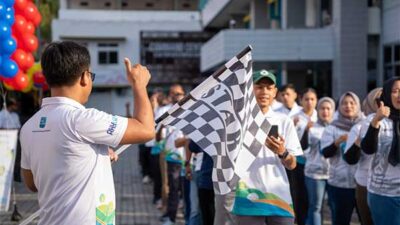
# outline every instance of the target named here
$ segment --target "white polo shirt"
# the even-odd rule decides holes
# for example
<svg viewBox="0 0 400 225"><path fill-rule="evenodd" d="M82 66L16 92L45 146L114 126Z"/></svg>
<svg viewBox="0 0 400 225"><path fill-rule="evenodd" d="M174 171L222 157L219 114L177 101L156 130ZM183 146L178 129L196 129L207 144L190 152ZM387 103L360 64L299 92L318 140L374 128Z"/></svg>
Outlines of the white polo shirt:
<svg viewBox="0 0 400 225"><path fill-rule="evenodd" d="M79 103L66 97L53 97L43 99L42 108L22 127L20 136L22 151L21 167L32 171L35 184L38 190L38 199L41 212L38 225L66 224L93 225L97 223L102 224L115 224L115 192L110 160L108 153L108 146L116 147L120 142L127 127L127 118L112 115L93 109L87 109Z"/></svg>

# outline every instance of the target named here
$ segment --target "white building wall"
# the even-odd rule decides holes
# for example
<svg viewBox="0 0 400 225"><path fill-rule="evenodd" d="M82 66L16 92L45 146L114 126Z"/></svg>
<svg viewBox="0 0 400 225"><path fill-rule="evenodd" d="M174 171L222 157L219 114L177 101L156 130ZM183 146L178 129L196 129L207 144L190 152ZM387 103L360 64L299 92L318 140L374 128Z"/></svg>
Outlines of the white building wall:
<svg viewBox="0 0 400 225"><path fill-rule="evenodd" d="M398 43L400 42L400 0L384 0L383 3L383 44Z"/></svg>
<svg viewBox="0 0 400 225"><path fill-rule="evenodd" d="M200 16L199 12L184 12L162 11L145 12L141 11L122 11L88 10L59 10L59 19L53 20L52 24L53 40L81 40L88 43L88 48L92 58L91 62L92 68L97 74L95 82L95 86L127 86L124 69L123 58L128 56L133 63L140 63L140 31L201 31ZM119 44L118 60L119 64L114 66L102 66L97 64L97 42L117 41Z"/></svg>
<svg viewBox="0 0 400 225"><path fill-rule="evenodd" d="M121 87L118 89L111 88L103 92L94 91L85 107L92 107L110 113L118 115L126 116L125 104L130 101L131 113L133 113L133 96L125 76L125 69L123 61L123 57L129 57L133 63L140 63L140 31L201 31L200 13L191 11L129 11L107 10L77 10L67 9L67 3L65 0L60 2L59 18L52 21L52 36L54 41L59 40L74 40L86 43L88 49L91 55L91 70L96 73L96 78L94 84L95 87ZM115 42L119 43L118 60L118 65L98 65L98 42Z"/></svg>
<svg viewBox="0 0 400 225"><path fill-rule="evenodd" d="M237 29L231 30L224 30L220 32L201 47L201 71L205 71L225 62L238 53L245 47L250 44L253 48L253 61L260 61L278 62L283 61L329 61L333 59L334 55L334 51L333 28L328 26L320 29L298 29L276 30L268 30L264 29L256 30L241 30Z"/></svg>

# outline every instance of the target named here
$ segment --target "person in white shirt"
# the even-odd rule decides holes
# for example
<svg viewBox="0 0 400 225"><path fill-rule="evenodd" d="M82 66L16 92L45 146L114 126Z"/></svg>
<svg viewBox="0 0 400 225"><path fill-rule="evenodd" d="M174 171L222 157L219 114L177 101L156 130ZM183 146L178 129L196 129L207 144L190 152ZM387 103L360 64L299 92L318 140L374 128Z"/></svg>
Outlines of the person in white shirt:
<svg viewBox="0 0 400 225"><path fill-rule="evenodd" d="M304 149L304 155L306 159L304 171L305 179L305 183L307 191L308 201L307 217L306 224L311 225L322 225L322 212L323 200L325 195L327 182L329 175L328 176L329 165L328 160L321 155L321 138L325 129L332 121L335 108L335 104L334 100L328 97L324 97L319 100L317 105L318 119L316 123L313 123L311 127L305 130L301 140L302 149Z"/></svg>
<svg viewBox="0 0 400 225"><path fill-rule="evenodd" d="M338 106L338 118L336 119L325 129L321 139L321 147L323 156L328 159L330 165L328 183L327 187L332 217L332 224L349 224L351 220L351 216L356 205L355 200L355 188L356 186L354 178L356 167L348 164L343 158L343 153L345 149L348 135L352 127L363 119L364 117L361 111L359 99L353 92L346 92L340 98Z"/></svg>
<svg viewBox="0 0 400 225"><path fill-rule="evenodd" d="M272 73L264 70L253 73L254 90L254 94L258 104L265 117L271 125L277 126L278 133L277 137L270 135L267 139L259 154L246 173L240 180L236 188L235 197L232 214L236 215L236 220L238 225L259 225L270 224L290 225L294 224L294 212L290 192L288 179L286 173L285 168L291 170L296 167L296 156L302 154L301 147L295 129L293 122L288 116L275 112L270 109L271 104L276 95L277 90L276 85L276 78Z"/></svg>
<svg viewBox="0 0 400 225"><path fill-rule="evenodd" d="M357 165L357 169L355 173L356 189L356 199L357 209L360 216L361 223L364 225L373 225L371 214L368 206L367 199L367 183L369 170L369 166L373 157L364 153L360 148L360 143L362 138L366 132L366 128L369 124L372 119L373 115L370 114L375 113L378 108L376 101L380 96L382 92L382 88L375 88L370 92L364 100L362 106L363 111L367 118L354 125L350 131L346 144L346 148L344 152L344 160L351 165ZM363 130L362 127L365 127Z"/></svg>
<svg viewBox="0 0 400 225"><path fill-rule="evenodd" d="M297 165L295 169L290 171L287 171L289 179L290 186L294 207L296 217L296 221L298 225L304 225L307 218L308 200L304 176L305 156L296 156ZM296 130L299 140L303 138L305 131L311 127L318 120L317 112L315 108L317 104L317 94L315 90L311 88L307 88L301 92L300 97L300 101L302 108L298 113L292 116L295 126ZM306 148L302 148L303 152Z"/></svg>
<svg viewBox="0 0 400 225"><path fill-rule="evenodd" d="M164 127L164 125L159 125L157 128L157 132L156 136L155 145L152 149L152 160L157 162L156 156L158 157L159 165L159 169L155 166L153 167L159 171L159 175L161 179L161 201L157 201L157 208L161 209L165 213L161 216L161 220L164 221L168 219L167 212L168 199L169 191L169 187L167 171L168 170L167 166L165 146L166 140L171 134L174 129L173 127ZM156 112L155 119L157 119L162 116L175 104L181 100L184 96L185 92L182 86L178 84L172 84L169 89L168 104L158 108ZM157 171L154 172L157 173Z"/></svg>
<svg viewBox="0 0 400 225"><path fill-rule="evenodd" d="M37 192L40 211L39 225L57 225L78 224L82 225L105 224L115 224L115 193L108 146L115 147L119 145L130 144L148 141L155 135L153 114L146 88L151 76L148 70L139 64L132 66L129 59L125 59L127 79L132 88L134 99L134 114L132 118L126 118L108 114L94 109L88 109L83 106L87 101L91 92L95 75L90 69L90 55L86 48L70 41L50 43L44 51L41 58L41 64L44 75L51 91L51 97L43 99L41 109L25 123L21 130L22 160L21 165L25 183L30 190Z"/></svg>
<svg viewBox="0 0 400 225"><path fill-rule="evenodd" d="M275 111L286 115L290 117L294 116L295 114L299 113L302 108L298 105L296 101L297 97L297 93L293 84L287 84L283 86L282 86L279 91L281 102L283 105L279 108L275 110Z"/></svg>
<svg viewBox="0 0 400 225"><path fill-rule="evenodd" d="M19 103L15 98L11 97L7 97L5 101L3 103L3 108L0 112L0 129L16 129L20 130L21 126L20 118L17 112L19 108ZM17 145L14 166L14 173L13 180L17 182L22 182L21 175L20 171L21 171L20 165L21 159L21 155L20 140L17 140Z"/></svg>
<svg viewBox="0 0 400 225"><path fill-rule="evenodd" d="M16 112L18 109L18 103L14 98L8 97L4 103L3 106L2 110L0 112L0 129L20 129L21 127L20 119L17 113Z"/></svg>
<svg viewBox="0 0 400 225"><path fill-rule="evenodd" d="M379 106L375 114L371 115L372 118L369 126L363 126L362 130L367 129L366 134L361 142L361 148L363 152L372 156L372 158L369 169L369 174L367 186L368 194L368 201L373 221L375 225L395 225L400 224L400 149L400 88L400 77L395 77L386 81L384 84Z"/></svg>

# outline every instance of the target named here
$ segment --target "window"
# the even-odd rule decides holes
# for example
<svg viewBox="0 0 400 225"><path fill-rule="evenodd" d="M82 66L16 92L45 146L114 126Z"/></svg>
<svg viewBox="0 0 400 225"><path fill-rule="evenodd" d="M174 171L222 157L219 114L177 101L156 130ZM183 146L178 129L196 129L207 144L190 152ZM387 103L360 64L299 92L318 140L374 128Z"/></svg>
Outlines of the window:
<svg viewBox="0 0 400 225"><path fill-rule="evenodd" d="M391 63L392 59L392 47L390 46L388 46L384 48L384 62L385 64L390 63Z"/></svg>
<svg viewBox="0 0 400 225"><path fill-rule="evenodd" d="M103 65L118 64L118 44L116 43L98 43L98 63L99 65Z"/></svg>
<svg viewBox="0 0 400 225"><path fill-rule="evenodd" d="M80 2L80 5L83 6L88 6L90 4L88 2L84 1Z"/></svg>
<svg viewBox="0 0 400 225"><path fill-rule="evenodd" d="M384 78L385 80L390 78L394 76L400 76L400 43L397 43L393 45L388 45L384 46Z"/></svg>
<svg viewBox="0 0 400 225"><path fill-rule="evenodd" d="M105 4L105 7L110 7L111 6L111 2L105 2L104 6Z"/></svg>

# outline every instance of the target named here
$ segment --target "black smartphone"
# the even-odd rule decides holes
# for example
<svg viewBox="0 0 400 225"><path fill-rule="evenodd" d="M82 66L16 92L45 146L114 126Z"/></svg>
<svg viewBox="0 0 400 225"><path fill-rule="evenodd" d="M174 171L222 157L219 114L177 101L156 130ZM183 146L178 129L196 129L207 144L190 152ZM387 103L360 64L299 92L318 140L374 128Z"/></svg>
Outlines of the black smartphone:
<svg viewBox="0 0 400 225"><path fill-rule="evenodd" d="M276 125L272 125L270 130L268 134L269 137L272 136L276 138L280 137L279 136L278 131L278 126Z"/></svg>

